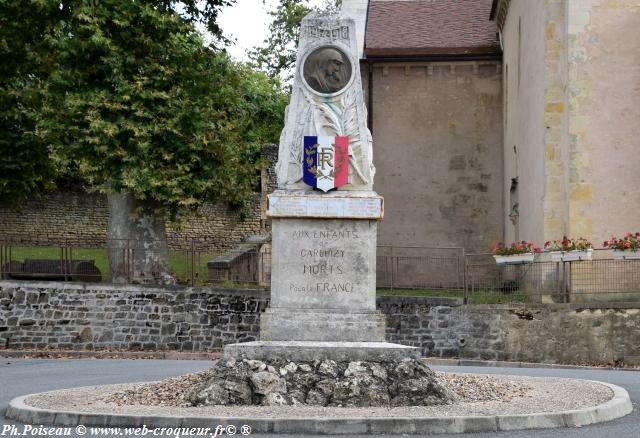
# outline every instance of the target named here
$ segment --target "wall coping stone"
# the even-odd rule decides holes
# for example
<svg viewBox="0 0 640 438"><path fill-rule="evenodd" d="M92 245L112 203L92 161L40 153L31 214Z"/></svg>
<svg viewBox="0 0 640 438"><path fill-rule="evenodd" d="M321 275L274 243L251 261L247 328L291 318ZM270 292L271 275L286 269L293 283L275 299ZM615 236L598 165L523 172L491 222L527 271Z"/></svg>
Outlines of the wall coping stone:
<svg viewBox="0 0 640 438"><path fill-rule="evenodd" d="M252 289L220 288L211 287L171 286L164 286L136 284L111 284L89 283L55 282L57 281L34 281L0 280L0 288L28 288L41 289L72 290L109 291L116 290L119 292L140 293L141 291L147 293L164 293L173 292L196 293L206 293L214 295L247 296L261 298L270 297L270 290Z"/></svg>
<svg viewBox="0 0 640 438"><path fill-rule="evenodd" d="M463 305L463 300L454 298L429 297L407 296L378 296L376 300L378 304L388 304L392 303L395 304L399 303L414 304L426 304L432 306L442 306L457 307Z"/></svg>
<svg viewBox="0 0 640 438"><path fill-rule="evenodd" d="M531 310L551 310L555 311L562 310L574 310L578 311L582 310L599 309L640 309L640 302L599 302L597 303L524 303L501 304L466 304L467 307L474 310L518 310L522 309Z"/></svg>

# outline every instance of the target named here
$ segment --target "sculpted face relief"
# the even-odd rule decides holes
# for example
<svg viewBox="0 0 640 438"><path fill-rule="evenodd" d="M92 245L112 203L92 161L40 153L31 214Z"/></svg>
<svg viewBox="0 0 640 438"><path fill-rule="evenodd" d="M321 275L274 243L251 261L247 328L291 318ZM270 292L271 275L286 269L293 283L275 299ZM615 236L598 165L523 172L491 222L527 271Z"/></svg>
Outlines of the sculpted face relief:
<svg viewBox="0 0 640 438"><path fill-rule="evenodd" d="M346 86L351 77L352 71L351 63L348 58L341 50L331 47L322 47L312 52L306 59L303 69L303 75L306 82L310 88L319 93L328 94L336 93Z"/></svg>

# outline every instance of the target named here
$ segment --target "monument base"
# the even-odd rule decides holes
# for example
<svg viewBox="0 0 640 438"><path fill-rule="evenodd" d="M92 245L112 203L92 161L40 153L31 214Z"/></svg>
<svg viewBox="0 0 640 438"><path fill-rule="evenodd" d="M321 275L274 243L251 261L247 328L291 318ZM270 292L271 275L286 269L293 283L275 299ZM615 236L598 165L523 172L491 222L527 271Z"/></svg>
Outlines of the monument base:
<svg viewBox="0 0 640 438"><path fill-rule="evenodd" d="M307 309L267 308L261 316L260 340L265 341L286 341L294 339L299 341L360 342L385 342L385 317L380 311L347 312L341 309Z"/></svg>
<svg viewBox="0 0 640 438"><path fill-rule="evenodd" d="M280 359L290 361L303 361L332 360L338 362L366 361L371 362L397 362L407 359L421 359L419 348L384 342L332 342L310 341L255 341L245 343L229 344L224 347L223 354L223 360L233 359L238 360L246 359L251 360L273 360Z"/></svg>

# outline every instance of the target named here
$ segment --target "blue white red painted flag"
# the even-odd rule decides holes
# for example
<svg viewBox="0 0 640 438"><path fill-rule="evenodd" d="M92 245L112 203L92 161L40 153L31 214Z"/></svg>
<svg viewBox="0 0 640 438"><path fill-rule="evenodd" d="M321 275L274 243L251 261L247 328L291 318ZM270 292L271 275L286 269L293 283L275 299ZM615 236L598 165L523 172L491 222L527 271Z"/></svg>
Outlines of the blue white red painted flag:
<svg viewBox="0 0 640 438"><path fill-rule="evenodd" d="M303 166L303 179L306 184L326 192L344 185L348 183L348 178L349 140L348 136L304 136L304 143Z"/></svg>

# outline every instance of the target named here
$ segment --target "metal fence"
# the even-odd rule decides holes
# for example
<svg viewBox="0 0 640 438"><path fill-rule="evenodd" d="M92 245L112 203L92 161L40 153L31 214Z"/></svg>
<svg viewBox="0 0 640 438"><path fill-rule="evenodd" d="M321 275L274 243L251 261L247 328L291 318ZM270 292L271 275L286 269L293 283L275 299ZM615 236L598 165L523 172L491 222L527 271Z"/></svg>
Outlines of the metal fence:
<svg viewBox="0 0 640 438"><path fill-rule="evenodd" d="M168 284L202 284L208 281L208 263L220 255L221 251L211 242L193 240L178 242L154 241L140 241L125 239L111 239L104 241L99 245L93 241L86 244L82 241L68 239L57 241L47 238L18 239L5 237L0 239L0 274L3 279L45 280L97 282Z"/></svg>
<svg viewBox="0 0 640 438"><path fill-rule="evenodd" d="M497 265L491 254L468 254L465 259L466 270L464 298L467 303L509 303L513 302L532 303L586 303L609 302L640 302L640 260L615 260L611 250L600 249L594 251L593 260L553 261L548 253L537 254L533 263L513 265Z"/></svg>
<svg viewBox="0 0 640 438"><path fill-rule="evenodd" d="M385 289L420 289L449 290L464 290L464 249L460 248L412 247L402 247L380 246L377 249L376 265L377 287Z"/></svg>
<svg viewBox="0 0 640 438"><path fill-rule="evenodd" d="M596 250L591 261L553 262L547 254L539 254L533 263L517 265L497 265L491 254L468 254L461 248L409 247L380 246L377 250L376 272L378 292L382 294L449 297L458 298L473 304L532 303L640 302L640 260L614 260L610 250ZM102 247L84 247L80 241L64 241L53 243L49 240L26 242L0 238L0 274L7 279L200 285L211 284L226 287L269 287L271 270L271 247L269 243L244 244L223 253L210 242L194 240L173 243L168 247L167 242L140 242L129 240L108 240Z"/></svg>

